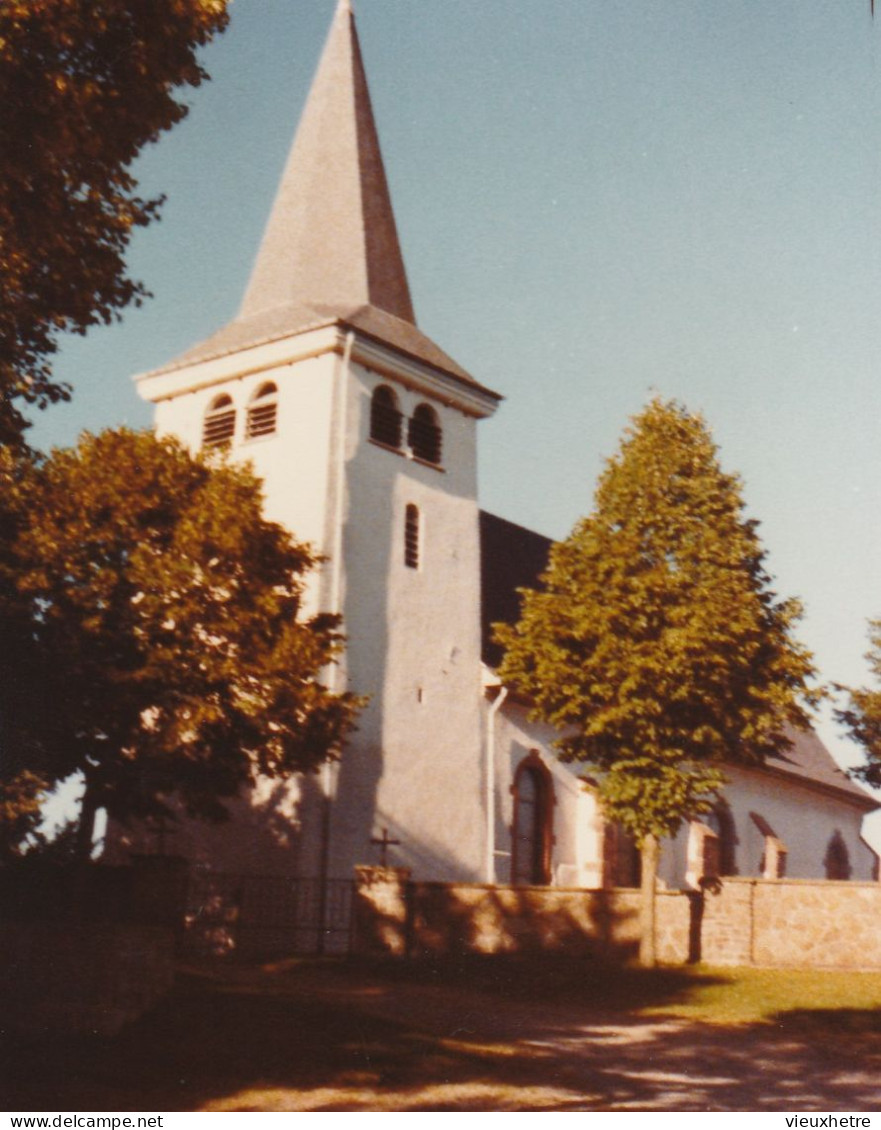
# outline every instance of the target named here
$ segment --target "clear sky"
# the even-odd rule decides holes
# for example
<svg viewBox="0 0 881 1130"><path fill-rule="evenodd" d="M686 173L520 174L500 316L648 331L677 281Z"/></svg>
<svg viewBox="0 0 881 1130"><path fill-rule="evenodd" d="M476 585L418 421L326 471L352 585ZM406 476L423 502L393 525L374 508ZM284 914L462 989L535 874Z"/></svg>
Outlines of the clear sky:
<svg viewBox="0 0 881 1130"><path fill-rule="evenodd" d="M482 424L480 476L482 507L558 538L589 510L597 476L629 419L655 391L706 415L726 470L742 474L748 511L758 519L779 592L802 597L808 611L799 635L815 652L824 680L865 682L866 619L881 614L881 109L881 20L871 21L868 0L353 0L419 326L474 376L506 397L495 419ZM334 7L334 0L233 0L229 31L202 55L213 81L191 96L190 117L143 156L136 167L144 193L167 193L162 222L138 234L128 261L156 297L115 327L65 342L55 371L75 387L74 403L44 412L30 439L39 446L72 443L82 428L150 424L150 410L136 397L130 375L163 363L229 320L237 308ZM840 760L858 753L825 721L819 730Z"/></svg>

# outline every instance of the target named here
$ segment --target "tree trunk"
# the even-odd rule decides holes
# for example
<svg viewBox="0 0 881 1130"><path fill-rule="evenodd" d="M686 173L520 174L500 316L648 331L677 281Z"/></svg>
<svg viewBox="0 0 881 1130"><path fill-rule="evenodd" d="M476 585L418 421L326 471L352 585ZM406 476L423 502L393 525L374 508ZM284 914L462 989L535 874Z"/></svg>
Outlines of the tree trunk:
<svg viewBox="0 0 881 1130"><path fill-rule="evenodd" d="M76 836L76 855L79 863L86 863L90 861L93 848L95 822L99 805L87 780L84 790Z"/></svg>
<svg viewBox="0 0 881 1130"><path fill-rule="evenodd" d="M656 939L656 891L659 855L659 844L657 838L650 834L645 837L641 846L641 931L639 957L640 964L645 967L653 967L657 965Z"/></svg>

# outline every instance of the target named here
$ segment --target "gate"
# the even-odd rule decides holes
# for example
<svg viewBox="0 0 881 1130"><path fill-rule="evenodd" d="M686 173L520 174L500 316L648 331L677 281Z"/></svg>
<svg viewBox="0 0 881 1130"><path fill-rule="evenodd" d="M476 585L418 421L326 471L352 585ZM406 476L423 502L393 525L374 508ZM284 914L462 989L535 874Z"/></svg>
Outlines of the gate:
<svg viewBox="0 0 881 1130"><path fill-rule="evenodd" d="M348 953L351 945L353 893L352 880L326 880L280 876L234 874L197 869L189 875L183 942L185 951L202 956L236 955L250 958L297 954Z"/></svg>

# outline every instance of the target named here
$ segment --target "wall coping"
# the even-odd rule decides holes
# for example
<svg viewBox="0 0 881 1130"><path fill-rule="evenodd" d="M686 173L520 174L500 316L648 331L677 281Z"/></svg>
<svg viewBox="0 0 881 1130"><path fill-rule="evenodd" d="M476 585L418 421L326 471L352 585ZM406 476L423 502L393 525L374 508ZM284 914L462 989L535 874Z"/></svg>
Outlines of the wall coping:
<svg viewBox="0 0 881 1130"><path fill-rule="evenodd" d="M833 880L829 879L784 877L775 879L767 879L760 876L720 876L719 880L722 884L741 885L762 885L770 887L791 886L807 887L808 886L854 888L881 889L881 882L870 880Z"/></svg>

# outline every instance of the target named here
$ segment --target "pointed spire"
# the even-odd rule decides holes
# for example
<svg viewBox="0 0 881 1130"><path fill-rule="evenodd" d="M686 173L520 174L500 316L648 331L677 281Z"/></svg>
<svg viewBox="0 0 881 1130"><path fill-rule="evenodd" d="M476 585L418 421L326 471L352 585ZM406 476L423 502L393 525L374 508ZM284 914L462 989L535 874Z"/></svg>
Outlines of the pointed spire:
<svg viewBox="0 0 881 1130"><path fill-rule="evenodd" d="M329 35L288 160L239 315L245 319L283 306L338 307L373 306L415 325L413 311L350 1L339 0Z"/></svg>
<svg viewBox="0 0 881 1130"><path fill-rule="evenodd" d="M330 325L343 325L421 362L495 403L500 397L482 386L416 327L350 2L340 0L240 310L231 322L153 374L165 373Z"/></svg>

